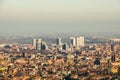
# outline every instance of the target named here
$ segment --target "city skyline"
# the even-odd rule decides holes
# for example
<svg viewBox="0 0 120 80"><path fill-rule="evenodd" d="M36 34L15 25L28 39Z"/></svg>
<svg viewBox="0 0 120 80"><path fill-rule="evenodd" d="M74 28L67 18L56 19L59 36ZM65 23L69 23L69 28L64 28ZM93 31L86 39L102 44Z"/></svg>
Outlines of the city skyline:
<svg viewBox="0 0 120 80"><path fill-rule="evenodd" d="M75 0L77 1L69 0L62 0L58 1L54 0L47 0L43 1L39 0L32 1L34 0L19 0L21 1L15 0L1 0L0 3L0 32L9 33L33 33L37 32L46 33L108 33L106 32L114 33L118 33L120 30L119 31L120 25L120 4L119 6L120 1L118 0L95 0L91 1L87 0Z"/></svg>
<svg viewBox="0 0 120 80"><path fill-rule="evenodd" d="M119 6L120 0L0 0L0 80L120 80L120 4Z"/></svg>

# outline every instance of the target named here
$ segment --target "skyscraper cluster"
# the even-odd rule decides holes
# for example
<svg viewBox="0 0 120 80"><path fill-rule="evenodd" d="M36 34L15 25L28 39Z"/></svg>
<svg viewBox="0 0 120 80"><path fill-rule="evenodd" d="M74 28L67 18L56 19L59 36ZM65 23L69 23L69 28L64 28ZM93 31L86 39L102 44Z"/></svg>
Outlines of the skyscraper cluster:
<svg viewBox="0 0 120 80"><path fill-rule="evenodd" d="M70 43L63 43L61 38L57 38L56 41L56 49L61 50L73 50L73 47L83 47L84 45L84 37L75 37L77 38L73 37L70 37L69 42ZM47 42L45 42L40 39L33 39L33 45L34 49L39 50L47 50L48 48L47 44L45 43Z"/></svg>
<svg viewBox="0 0 120 80"><path fill-rule="evenodd" d="M60 49L64 50L68 50L70 45L72 50L73 47L83 47L85 42L84 39L84 37L70 37L69 42L70 43L62 43L62 39L61 38L57 38L56 40L56 44L59 49L62 50Z"/></svg>
<svg viewBox="0 0 120 80"><path fill-rule="evenodd" d="M33 39L33 43L34 49L39 50L47 50L48 48L47 44L40 39Z"/></svg>

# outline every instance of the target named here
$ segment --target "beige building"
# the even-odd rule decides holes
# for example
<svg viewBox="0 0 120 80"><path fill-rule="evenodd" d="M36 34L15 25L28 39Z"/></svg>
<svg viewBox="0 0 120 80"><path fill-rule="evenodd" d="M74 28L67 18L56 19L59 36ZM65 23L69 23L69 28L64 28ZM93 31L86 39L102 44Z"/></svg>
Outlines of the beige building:
<svg viewBox="0 0 120 80"><path fill-rule="evenodd" d="M84 37L77 37L76 40L76 46L84 46Z"/></svg>

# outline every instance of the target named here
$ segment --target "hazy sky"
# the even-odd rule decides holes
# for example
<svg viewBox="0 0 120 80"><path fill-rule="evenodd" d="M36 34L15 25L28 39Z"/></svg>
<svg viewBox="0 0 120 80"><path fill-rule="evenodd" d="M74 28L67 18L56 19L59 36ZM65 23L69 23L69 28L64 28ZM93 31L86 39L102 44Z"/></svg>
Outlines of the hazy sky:
<svg viewBox="0 0 120 80"><path fill-rule="evenodd" d="M77 32L81 33L94 32L120 32L120 0L0 0L0 32L24 32L39 32L52 33L57 32L59 33L64 32L68 33Z"/></svg>

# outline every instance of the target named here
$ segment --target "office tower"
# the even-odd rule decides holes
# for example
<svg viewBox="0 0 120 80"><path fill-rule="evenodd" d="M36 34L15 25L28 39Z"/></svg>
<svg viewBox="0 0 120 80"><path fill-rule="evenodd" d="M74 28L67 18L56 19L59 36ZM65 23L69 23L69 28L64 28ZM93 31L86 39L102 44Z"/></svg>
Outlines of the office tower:
<svg viewBox="0 0 120 80"><path fill-rule="evenodd" d="M59 39L56 39L56 45L60 45L58 46L62 45L62 41L61 38L57 38Z"/></svg>
<svg viewBox="0 0 120 80"><path fill-rule="evenodd" d="M76 40L76 45L77 47L82 46L84 46L84 37L77 37Z"/></svg>
<svg viewBox="0 0 120 80"><path fill-rule="evenodd" d="M37 42L37 50L41 50L41 39L38 39Z"/></svg>
<svg viewBox="0 0 120 80"><path fill-rule="evenodd" d="M70 37L70 45L75 46L76 45L76 41L75 37Z"/></svg>
<svg viewBox="0 0 120 80"><path fill-rule="evenodd" d="M33 39L33 45L36 50L41 50L41 39Z"/></svg>
<svg viewBox="0 0 120 80"><path fill-rule="evenodd" d="M69 47L67 43L65 43L64 45L63 43L62 49L64 50L68 50Z"/></svg>
<svg viewBox="0 0 120 80"><path fill-rule="evenodd" d="M36 50L38 48L36 47L37 45L37 40L35 39L33 39L33 45Z"/></svg>
<svg viewBox="0 0 120 80"><path fill-rule="evenodd" d="M48 45L44 42L42 41L41 45L41 49L44 50L48 50Z"/></svg>

